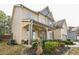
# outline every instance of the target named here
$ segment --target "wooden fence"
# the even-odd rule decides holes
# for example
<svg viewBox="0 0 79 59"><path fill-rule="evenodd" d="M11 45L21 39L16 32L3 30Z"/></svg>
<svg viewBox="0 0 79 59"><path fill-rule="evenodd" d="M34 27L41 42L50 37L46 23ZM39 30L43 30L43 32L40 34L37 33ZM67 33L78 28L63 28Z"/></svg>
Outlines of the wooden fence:
<svg viewBox="0 0 79 59"><path fill-rule="evenodd" d="M11 35L0 35L0 40L4 41L8 41L10 39Z"/></svg>

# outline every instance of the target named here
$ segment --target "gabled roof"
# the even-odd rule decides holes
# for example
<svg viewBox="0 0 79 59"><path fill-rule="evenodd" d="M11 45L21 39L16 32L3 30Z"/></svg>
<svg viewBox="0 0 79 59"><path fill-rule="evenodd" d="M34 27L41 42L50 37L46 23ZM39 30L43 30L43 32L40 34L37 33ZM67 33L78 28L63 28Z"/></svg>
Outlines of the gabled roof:
<svg viewBox="0 0 79 59"><path fill-rule="evenodd" d="M62 28L62 27L64 23L65 21L66 23L65 19L58 21L54 23L53 27L56 28Z"/></svg>
<svg viewBox="0 0 79 59"><path fill-rule="evenodd" d="M54 21L54 19L52 13L52 11L51 13L48 6L41 11L39 12L42 14L48 17L52 20Z"/></svg>
<svg viewBox="0 0 79 59"><path fill-rule="evenodd" d="M79 35L79 27L69 27L69 28L68 32L72 32L72 31L76 32L77 35Z"/></svg>
<svg viewBox="0 0 79 59"><path fill-rule="evenodd" d="M51 18L52 16L52 12L50 12L47 16Z"/></svg>
<svg viewBox="0 0 79 59"><path fill-rule="evenodd" d="M77 30L76 29L76 28L72 26L69 26L67 30L70 32L73 31Z"/></svg>
<svg viewBox="0 0 79 59"><path fill-rule="evenodd" d="M47 16L53 20L54 22L53 14L52 16L52 12L50 12Z"/></svg>
<svg viewBox="0 0 79 59"><path fill-rule="evenodd" d="M50 13L50 11L48 7L48 6L41 11L39 12L46 16Z"/></svg>
<svg viewBox="0 0 79 59"><path fill-rule="evenodd" d="M79 34L79 26L77 27L76 28L76 34Z"/></svg>

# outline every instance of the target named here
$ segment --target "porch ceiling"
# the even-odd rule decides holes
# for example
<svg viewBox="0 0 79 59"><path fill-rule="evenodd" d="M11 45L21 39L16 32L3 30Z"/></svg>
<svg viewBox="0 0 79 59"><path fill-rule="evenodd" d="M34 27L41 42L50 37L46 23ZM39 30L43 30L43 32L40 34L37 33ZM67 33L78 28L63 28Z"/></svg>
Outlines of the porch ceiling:
<svg viewBox="0 0 79 59"><path fill-rule="evenodd" d="M44 31L46 30L46 28L38 25L39 24L33 24L33 29Z"/></svg>
<svg viewBox="0 0 79 59"><path fill-rule="evenodd" d="M51 30L53 30L53 28L49 26L48 26L36 21L33 21L33 25L35 26L46 30L46 29Z"/></svg>
<svg viewBox="0 0 79 59"><path fill-rule="evenodd" d="M22 27L26 27L32 22L29 21L22 21Z"/></svg>

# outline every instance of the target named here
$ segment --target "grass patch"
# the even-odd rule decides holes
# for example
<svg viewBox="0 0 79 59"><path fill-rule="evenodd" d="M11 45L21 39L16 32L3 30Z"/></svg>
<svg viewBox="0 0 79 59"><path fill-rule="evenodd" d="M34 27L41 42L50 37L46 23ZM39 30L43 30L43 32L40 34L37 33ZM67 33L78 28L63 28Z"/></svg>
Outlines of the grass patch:
<svg viewBox="0 0 79 59"><path fill-rule="evenodd" d="M13 46L7 45L7 42L0 41L0 55L17 55L21 54L22 49L25 48L24 46L20 45L11 45Z"/></svg>

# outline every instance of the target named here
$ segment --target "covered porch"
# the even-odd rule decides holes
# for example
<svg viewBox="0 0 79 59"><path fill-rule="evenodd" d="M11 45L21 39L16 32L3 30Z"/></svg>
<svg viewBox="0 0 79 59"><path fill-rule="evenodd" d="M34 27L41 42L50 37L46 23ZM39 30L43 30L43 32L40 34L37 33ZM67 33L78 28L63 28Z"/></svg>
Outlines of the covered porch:
<svg viewBox="0 0 79 59"><path fill-rule="evenodd" d="M48 32L51 31L52 31L52 35L51 36L52 38L50 39L53 39L53 29L50 27L40 23L36 21L28 21L30 22L25 21L22 23L24 23L22 27L22 40L28 41L27 45L28 43L28 45L31 44L32 44L32 42L36 39L38 39L41 43L43 39L44 40L47 40L48 38L48 34L49 36Z"/></svg>

